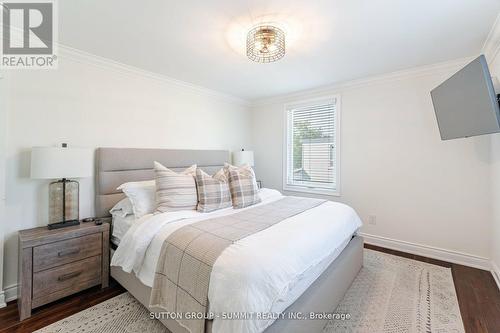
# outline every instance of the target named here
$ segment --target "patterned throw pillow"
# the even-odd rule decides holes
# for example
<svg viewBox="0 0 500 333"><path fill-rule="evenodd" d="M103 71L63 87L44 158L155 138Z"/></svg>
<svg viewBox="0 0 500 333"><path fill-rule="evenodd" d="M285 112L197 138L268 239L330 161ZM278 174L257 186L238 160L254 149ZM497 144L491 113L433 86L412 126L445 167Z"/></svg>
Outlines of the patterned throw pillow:
<svg viewBox="0 0 500 333"><path fill-rule="evenodd" d="M229 180L229 185L231 194L232 202L234 208L242 208L256 204L261 201L254 171L250 166L246 165L239 167L232 166L226 163L224 168Z"/></svg>
<svg viewBox="0 0 500 333"><path fill-rule="evenodd" d="M159 213L183 210L196 210L198 200L195 181L194 177L196 172L196 165L192 166L180 173L171 170L165 167L161 164L155 161L154 165L156 185L156 212Z"/></svg>
<svg viewBox="0 0 500 333"><path fill-rule="evenodd" d="M198 205L197 210L201 212L209 212L224 208L231 207L231 196L227 178L224 169L219 170L214 176L210 176L200 169L196 169L196 183L198 194Z"/></svg>

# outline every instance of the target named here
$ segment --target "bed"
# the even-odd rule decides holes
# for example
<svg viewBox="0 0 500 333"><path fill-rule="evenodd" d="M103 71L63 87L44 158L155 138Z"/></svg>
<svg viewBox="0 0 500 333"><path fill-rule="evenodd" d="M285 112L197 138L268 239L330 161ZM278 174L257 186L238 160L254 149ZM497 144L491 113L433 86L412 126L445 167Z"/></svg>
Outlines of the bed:
<svg viewBox="0 0 500 333"><path fill-rule="evenodd" d="M355 234L360 225L359 219L353 210L346 205L328 202L244 239L222 253L212 273L209 296L211 312L230 312L240 310L264 309L272 313L283 313L278 317L259 319L255 321L210 319L205 320L205 332L305 332L320 332L329 318L323 317L312 320L289 320L298 314L321 313L331 313L337 306L362 266L363 239ZM116 148L99 148L96 153L96 211L99 216L109 217L109 209L125 196L115 189L124 182L155 179L151 163L155 160L174 170L179 170L194 164L211 174L222 167L229 158L228 151ZM144 305L149 308L152 278L162 241L179 225L216 216L232 215L236 212L231 208L211 213L189 214L179 221L157 216L146 216L136 221L121 221L118 227L122 232L112 241L123 246L113 261L121 263L110 268L111 276L123 286ZM265 275L260 283L247 283L239 280L244 271L253 276L260 264L279 268L286 272L280 279ZM123 249L136 247L134 232L142 237L144 256L134 262L127 263L128 253ZM172 333L188 332L176 320L159 318ZM282 194L274 190L262 189L263 204L278 200ZM313 221L321 227L304 232L307 221ZM300 255L288 256L296 245L302 248ZM239 258L246 254L245 265L238 266ZM333 213L339 222L331 224L331 218L325 219ZM258 245L272 243L274 251ZM142 235L151 230L149 239ZM273 292L280 289L278 298ZM261 291L267 286L270 291ZM156 313L158 309L149 309Z"/></svg>

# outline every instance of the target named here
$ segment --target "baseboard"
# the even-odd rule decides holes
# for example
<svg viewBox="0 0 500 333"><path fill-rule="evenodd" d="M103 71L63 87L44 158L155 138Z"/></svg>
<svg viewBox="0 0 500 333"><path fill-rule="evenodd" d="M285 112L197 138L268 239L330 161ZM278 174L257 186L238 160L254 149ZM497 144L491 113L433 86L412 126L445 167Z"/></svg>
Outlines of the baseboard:
<svg viewBox="0 0 500 333"><path fill-rule="evenodd" d="M496 263L492 261L491 264L491 271L497 285L500 291L500 269L496 264Z"/></svg>
<svg viewBox="0 0 500 333"><path fill-rule="evenodd" d="M4 292L5 302L9 302L17 299L17 284L13 285L12 285L5 288Z"/></svg>
<svg viewBox="0 0 500 333"><path fill-rule="evenodd" d="M445 249L419 244L373 235L364 233L359 234L364 237L366 243L369 244L413 254L444 261L471 267L491 271L491 263L489 259L473 255Z"/></svg>
<svg viewBox="0 0 500 333"><path fill-rule="evenodd" d="M440 260L490 271L491 272L500 290L500 268L493 262L485 258L463 253L409 242L397 240L379 236L363 233L359 233L363 238L364 236L365 243L391 249ZM0 308L6 305L6 303L17 299L17 284L8 287L2 292L0 292Z"/></svg>
<svg viewBox="0 0 500 333"><path fill-rule="evenodd" d="M0 291L0 308L2 308L6 306L5 295L4 291Z"/></svg>

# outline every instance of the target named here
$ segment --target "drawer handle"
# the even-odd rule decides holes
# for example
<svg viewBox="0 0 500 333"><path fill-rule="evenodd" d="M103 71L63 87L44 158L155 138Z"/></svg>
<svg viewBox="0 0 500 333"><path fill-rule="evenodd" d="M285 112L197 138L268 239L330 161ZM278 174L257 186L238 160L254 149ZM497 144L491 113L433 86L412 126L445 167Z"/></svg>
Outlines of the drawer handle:
<svg viewBox="0 0 500 333"><path fill-rule="evenodd" d="M80 253L80 249L74 249L76 250L64 251L58 252L58 257L69 256L67 255L72 255Z"/></svg>
<svg viewBox="0 0 500 333"><path fill-rule="evenodd" d="M83 272L81 271L71 273L62 275L58 277L58 281L64 281L78 276Z"/></svg>

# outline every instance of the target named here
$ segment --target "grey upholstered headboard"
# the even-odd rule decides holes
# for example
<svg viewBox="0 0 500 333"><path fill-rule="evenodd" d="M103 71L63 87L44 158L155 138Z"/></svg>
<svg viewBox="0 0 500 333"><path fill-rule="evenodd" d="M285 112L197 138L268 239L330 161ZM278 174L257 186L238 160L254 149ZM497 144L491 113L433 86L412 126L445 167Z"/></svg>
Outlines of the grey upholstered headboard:
<svg viewBox="0 0 500 333"><path fill-rule="evenodd" d="M96 198L95 202L96 216L101 217L109 216L109 210L120 200L124 198L124 194L115 189L124 182L150 180L154 179L153 162L157 161L165 166L174 170L183 169L192 165L196 164L206 172L212 174L223 166L225 162L229 162L229 152L224 150L183 150L161 149L123 148L98 148L96 152L96 183L95 190Z"/></svg>

